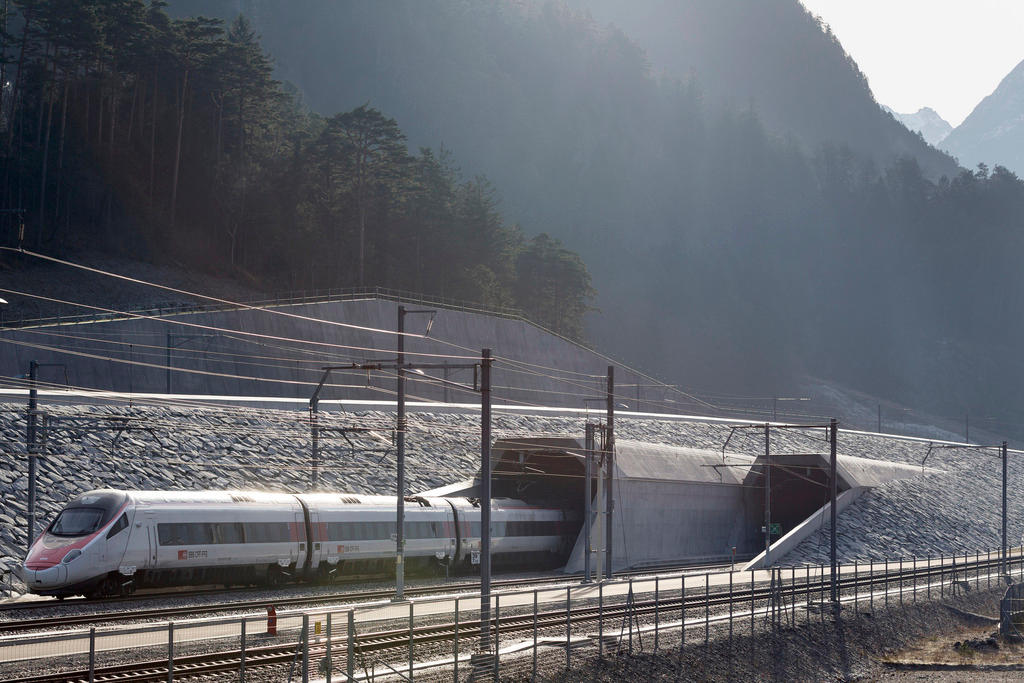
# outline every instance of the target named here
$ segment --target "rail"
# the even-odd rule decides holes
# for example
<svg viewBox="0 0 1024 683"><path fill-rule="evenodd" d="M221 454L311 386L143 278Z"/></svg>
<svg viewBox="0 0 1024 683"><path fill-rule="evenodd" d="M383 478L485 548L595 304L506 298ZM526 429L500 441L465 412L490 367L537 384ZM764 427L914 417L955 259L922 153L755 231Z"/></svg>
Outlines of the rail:
<svg viewBox="0 0 1024 683"><path fill-rule="evenodd" d="M572 668L574 657L611 656L640 649L707 647L713 641L743 637L754 647L756 634L830 623L845 609L849 619L861 618L865 607L873 611L999 586L1006 573L1020 580L1024 570L1024 556L1018 547L1004 560L997 551L922 558L855 561L839 567L838 602L830 602L830 573L828 565L776 567L769 570L660 574L586 584L575 583L493 593L488 600L477 594L458 594L399 602L390 601L278 611L273 621L262 613L105 628L73 629L55 633L0 636L0 678L31 683L53 680L171 680L175 677L260 668L294 667L303 681L315 676L351 681L387 676L475 677L528 676L539 666ZM489 606L490 619L481 622L481 605Z"/></svg>

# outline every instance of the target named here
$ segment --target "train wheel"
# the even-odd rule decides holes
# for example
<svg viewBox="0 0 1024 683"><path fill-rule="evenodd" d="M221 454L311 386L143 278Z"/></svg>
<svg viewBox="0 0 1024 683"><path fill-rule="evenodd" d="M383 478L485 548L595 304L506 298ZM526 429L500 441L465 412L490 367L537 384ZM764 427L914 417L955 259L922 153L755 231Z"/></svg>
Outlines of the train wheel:
<svg viewBox="0 0 1024 683"><path fill-rule="evenodd" d="M102 580L94 590L86 594L86 597L90 599L98 599L110 597L115 597L121 595L121 587L117 580L111 576L107 576Z"/></svg>
<svg viewBox="0 0 1024 683"><path fill-rule="evenodd" d="M268 569L266 582L268 586L275 587L279 587L285 583L285 577L284 573L279 566L273 565Z"/></svg>

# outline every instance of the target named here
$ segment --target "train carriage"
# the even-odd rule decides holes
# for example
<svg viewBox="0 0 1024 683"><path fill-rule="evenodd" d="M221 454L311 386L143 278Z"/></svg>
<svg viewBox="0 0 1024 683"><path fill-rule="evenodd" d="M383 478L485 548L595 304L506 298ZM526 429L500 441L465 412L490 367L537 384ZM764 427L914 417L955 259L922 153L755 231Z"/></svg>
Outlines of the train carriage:
<svg viewBox="0 0 1024 683"><path fill-rule="evenodd" d="M296 496L308 510L314 543L309 568L319 576L335 578L345 575L371 573L387 573L394 570L396 542L396 502L394 497L327 493L301 494ZM410 499L405 505L405 558L411 569L440 568L453 553L455 545L453 510L444 499Z"/></svg>
<svg viewBox="0 0 1024 683"><path fill-rule="evenodd" d="M71 500L32 545L19 572L32 592L60 597L78 594L96 597L126 594L138 588L209 584L238 585L305 580L333 580L346 576L393 573L395 567L396 513L394 497L333 493L301 494L225 491L176 492L97 490ZM405 503L405 556L409 572L421 570L445 572L454 567L465 570L480 560L480 503L474 499L411 497ZM494 499L492 509L492 556L495 564L538 568L556 565L564 559L577 523L573 513L510 499Z"/></svg>

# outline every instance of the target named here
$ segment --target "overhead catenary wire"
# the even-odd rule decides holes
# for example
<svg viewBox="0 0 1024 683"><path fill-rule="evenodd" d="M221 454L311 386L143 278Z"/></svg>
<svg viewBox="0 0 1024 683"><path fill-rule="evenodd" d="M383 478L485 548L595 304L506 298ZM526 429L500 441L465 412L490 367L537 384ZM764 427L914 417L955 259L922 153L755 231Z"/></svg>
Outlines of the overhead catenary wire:
<svg viewBox="0 0 1024 683"><path fill-rule="evenodd" d="M257 306L169 286L69 261L23 248L0 247L4 250L21 253L46 261L100 275L214 302L237 309L258 311L306 321L337 326L364 331L398 335L396 331L336 321L331 321L263 306ZM16 295L29 296L58 303L89 308L128 317L154 319L168 322L167 318L157 318L143 314L120 311L58 300L48 297L42 297L12 290L0 290ZM699 405L712 409L717 408L709 403L687 393L672 385L668 385L646 375L642 376L666 389L670 389ZM549 372L566 372L559 369L512 359L501 358L506 362L543 369ZM432 337L433 341L467 351L471 350L464 346ZM409 355L455 358L450 354L429 354L409 352ZM318 344L322 343L276 337L272 335L259 335L265 338L276 338L280 340ZM583 373L571 373L577 376L596 378L598 375ZM421 338L425 336L402 332L407 336ZM346 347L356 350L371 350L364 347ZM238 334L255 334L241 331L233 331ZM202 326L206 329L213 329L213 326ZM632 370L636 375L641 376L638 371ZM179 324L185 321L172 321Z"/></svg>
<svg viewBox="0 0 1024 683"><path fill-rule="evenodd" d="M361 351L373 353L398 353L390 350L384 351L377 348L308 340L220 327L142 313L134 313L93 305L59 299L10 289L0 288L0 292L72 306L76 306L119 316L129 319L143 319L165 324L256 338L267 339L282 342L289 342L319 347ZM480 356L453 355L418 352L406 352L406 355L433 358L441 358L457 360L478 360Z"/></svg>
<svg viewBox="0 0 1024 683"><path fill-rule="evenodd" d="M423 335L412 333L398 333L397 331L336 321L330 321L262 306L255 306L222 298L190 291L132 277L43 254L21 247L0 247L0 250L19 253L61 265L112 278L179 294L185 296L211 301L237 309L258 311L290 318L362 331L387 334L397 336L401 334L407 337L423 337ZM442 340L433 339L444 344L449 344L463 350L469 350L456 344Z"/></svg>
<svg viewBox="0 0 1024 683"><path fill-rule="evenodd" d="M285 350L293 350L298 353L316 353L321 355L317 358L298 358L291 356L270 356L259 354L191 348L178 346L171 349L175 353L197 355L201 354L240 358L247 358L309 364L316 366L339 360L354 360L362 357L351 354L340 354L336 355L325 352L302 349L289 349L285 347L267 347ZM112 339L105 339L87 335L78 335L39 329L18 329L18 333L52 337L139 349L151 349L167 352L167 344L148 344ZM268 345L253 340L222 335L226 339L243 343L257 343L264 347ZM163 338L166 333L145 333L148 337Z"/></svg>

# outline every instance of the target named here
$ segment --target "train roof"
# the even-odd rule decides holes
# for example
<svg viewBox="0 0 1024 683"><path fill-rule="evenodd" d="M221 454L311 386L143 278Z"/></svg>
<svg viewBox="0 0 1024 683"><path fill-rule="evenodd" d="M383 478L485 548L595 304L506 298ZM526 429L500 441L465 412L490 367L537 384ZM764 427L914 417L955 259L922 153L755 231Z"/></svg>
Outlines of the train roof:
<svg viewBox="0 0 1024 683"><path fill-rule="evenodd" d="M190 491L164 491L142 490L143 491L124 491L133 502L147 504L172 504L176 503L197 504L209 503L220 504L295 505L297 502L293 494L261 491L220 491L212 490Z"/></svg>

